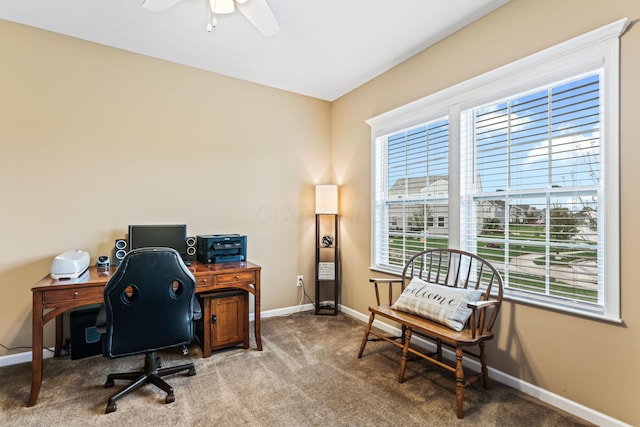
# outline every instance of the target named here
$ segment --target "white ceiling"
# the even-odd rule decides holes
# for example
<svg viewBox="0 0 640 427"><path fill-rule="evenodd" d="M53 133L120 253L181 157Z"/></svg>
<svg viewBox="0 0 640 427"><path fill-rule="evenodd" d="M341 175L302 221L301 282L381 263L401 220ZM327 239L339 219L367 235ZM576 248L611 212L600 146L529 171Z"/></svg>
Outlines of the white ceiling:
<svg viewBox="0 0 640 427"><path fill-rule="evenodd" d="M144 0L0 0L0 19L11 21L142 54L329 101L334 100L509 1L501 0L267 0L282 30L272 37L265 37L239 12L218 16L218 26L209 34L206 30L208 17L207 0L184 0L164 12L151 12L140 7Z"/></svg>

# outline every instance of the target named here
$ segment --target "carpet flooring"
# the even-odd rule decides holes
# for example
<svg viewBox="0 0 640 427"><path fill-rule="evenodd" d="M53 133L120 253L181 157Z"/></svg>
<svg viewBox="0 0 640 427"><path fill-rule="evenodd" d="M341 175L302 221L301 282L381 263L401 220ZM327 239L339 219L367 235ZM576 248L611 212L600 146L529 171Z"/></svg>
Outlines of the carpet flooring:
<svg viewBox="0 0 640 427"><path fill-rule="evenodd" d="M589 423L494 381L490 390L485 390L477 383L465 390L465 418L459 421L455 415L454 379L451 374L421 360L409 362L404 384L397 383L400 355L399 350L385 342L368 344L362 359L356 357L365 324L343 314L336 316L316 316L309 312L301 312L285 317L264 318L262 324L263 352L255 351L253 337L248 351L238 347L217 351L205 359L197 345L191 346L189 355L184 356L177 350L160 352L164 367L182 363L188 358L196 364L197 374L191 377L181 374L165 377L175 390L176 402L165 405L163 392L149 384L118 401L116 413L104 414L107 398L115 389L103 388L107 373L140 369L144 356L135 356L111 361L99 356L72 361L69 356L45 360L43 385L35 407L24 407L30 391L30 363L0 368L0 425L16 426L332 426L585 426Z"/></svg>

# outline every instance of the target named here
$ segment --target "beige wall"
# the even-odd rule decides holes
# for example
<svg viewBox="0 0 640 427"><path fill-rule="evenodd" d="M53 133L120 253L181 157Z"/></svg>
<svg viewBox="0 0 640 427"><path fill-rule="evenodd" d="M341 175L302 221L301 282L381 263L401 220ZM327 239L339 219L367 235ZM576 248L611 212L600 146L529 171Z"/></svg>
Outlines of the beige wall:
<svg viewBox="0 0 640 427"><path fill-rule="evenodd" d="M93 264L99 254L110 254L115 238L123 237L129 224L160 223L187 223L189 234L240 233L248 235L248 259L262 266L263 310L294 306L301 298L295 275L305 274L308 293L313 294L314 184L330 182L330 103L22 26L0 20L0 247L0 344L11 347L31 345L31 286L48 273L53 256L68 249L88 250ZM45 345L52 345L52 321L47 327Z"/></svg>
<svg viewBox="0 0 640 427"><path fill-rule="evenodd" d="M185 222L191 234L237 232L249 235L248 258L263 266L263 311L297 304L299 296L293 282L296 274L303 273L310 293L313 273L313 183L341 183L340 196L343 273L342 304L365 314L373 296L368 285L370 249L370 130L363 120L624 17L634 20L640 16L640 4L635 0L515 0L331 104L308 98L17 25L0 21L0 238L0 343L10 346L30 346L31 285L47 273L52 256L71 248L86 249L94 258L110 251L114 238L122 236L128 223ZM634 26L622 38L622 168L622 327L507 302L500 317L499 338L489 347L492 367L630 424L640 425L636 384L640 374L640 311L634 308L640 289L635 283L636 244L640 239L635 212L639 208L635 189L640 173L634 163L640 156L634 125L640 115L640 31ZM51 344L51 324L46 339Z"/></svg>
<svg viewBox="0 0 640 427"><path fill-rule="evenodd" d="M332 110L332 155L337 182L341 184L343 279L343 304L365 314L374 297L369 285L370 213L371 138L366 119L476 76L490 70L625 17L636 21L640 16L640 3L635 0L602 1L598 0L515 0L505 6L334 102ZM499 339L490 346L490 364L495 368L598 411L631 424L640 425L637 382L640 378L640 311L636 308L640 295L640 288L637 284L637 245L640 235L636 212L640 206L637 194L640 170L636 165L640 152L636 128L640 114L640 29L635 25L622 38L621 150L622 224L622 307L623 325L610 324L509 302L503 305L498 332Z"/></svg>

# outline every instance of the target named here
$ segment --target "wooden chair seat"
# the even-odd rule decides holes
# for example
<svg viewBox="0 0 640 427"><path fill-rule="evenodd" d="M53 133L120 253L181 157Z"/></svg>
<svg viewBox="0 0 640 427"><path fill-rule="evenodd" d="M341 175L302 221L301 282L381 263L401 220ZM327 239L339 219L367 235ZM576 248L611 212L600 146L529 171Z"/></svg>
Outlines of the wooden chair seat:
<svg viewBox="0 0 640 427"><path fill-rule="evenodd" d="M455 374L457 417L463 418L463 396L465 387L481 379L484 387L489 388L489 382L485 342L494 338L492 329L498 315L503 295L503 283L500 274L490 263L477 255L454 249L435 249L421 252L410 258L399 278L374 278L369 280L374 286L377 304L369 307L370 315L359 350L358 359L362 357L366 344L371 341L386 341L403 350L400 364L399 383L403 383L409 353L435 364ZM437 289L437 285L471 290L482 291L482 297L477 301L468 302L467 306L471 311L471 315L461 331L457 331L437 321L391 307L409 284L413 278L419 278ZM401 328L401 336L389 336L373 328L373 323L377 315L399 324ZM480 362L481 372L473 375L465 375L463 361L465 354L475 358ZM422 348L410 344L414 332L435 346L435 351L429 352ZM380 300L380 285L388 285L388 301L382 304ZM450 361L443 358L443 346L451 348L455 354L455 360Z"/></svg>
<svg viewBox="0 0 640 427"><path fill-rule="evenodd" d="M478 335L474 338L469 328L463 330L458 332L448 327L436 322L417 315L396 310L393 310L389 304L384 304L376 306L370 306L368 311L405 325L411 325L413 332L415 332L435 338L453 346L458 345L476 345L480 340L491 340L494 336L493 332L486 331L482 334Z"/></svg>

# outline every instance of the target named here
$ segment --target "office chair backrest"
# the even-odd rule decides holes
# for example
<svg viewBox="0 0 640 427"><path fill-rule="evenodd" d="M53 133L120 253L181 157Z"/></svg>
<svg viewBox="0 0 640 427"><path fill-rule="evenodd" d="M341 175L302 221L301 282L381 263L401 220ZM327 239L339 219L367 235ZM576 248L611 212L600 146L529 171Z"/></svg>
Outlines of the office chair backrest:
<svg viewBox="0 0 640 427"><path fill-rule="evenodd" d="M116 272L105 286L104 295L106 314L106 332L104 346L104 356L111 358L121 357L189 343L193 339L194 331L193 313L195 290L195 279L175 250L167 248L141 248L129 252Z"/></svg>

